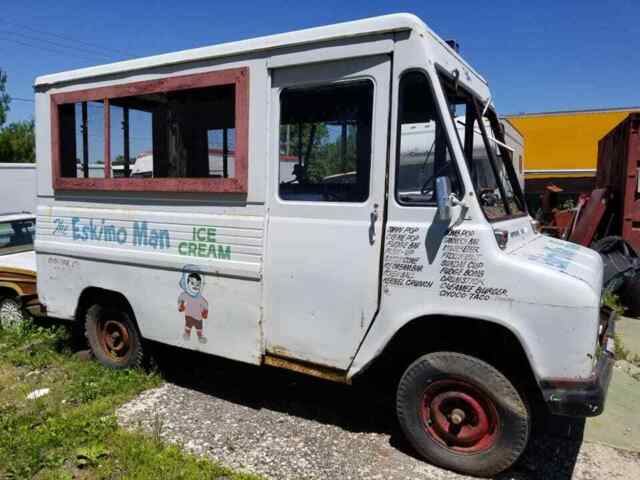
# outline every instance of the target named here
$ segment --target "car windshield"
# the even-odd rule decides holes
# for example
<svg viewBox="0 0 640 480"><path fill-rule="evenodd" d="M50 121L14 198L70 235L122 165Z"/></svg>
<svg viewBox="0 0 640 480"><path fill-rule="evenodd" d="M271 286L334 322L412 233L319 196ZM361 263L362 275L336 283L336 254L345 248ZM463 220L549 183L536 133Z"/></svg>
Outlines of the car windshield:
<svg viewBox="0 0 640 480"><path fill-rule="evenodd" d="M0 221L0 255L15 253L33 250L34 246L35 226L35 219L26 219L6 221Z"/></svg>
<svg viewBox="0 0 640 480"><path fill-rule="evenodd" d="M522 193L513 167L511 150L504 142L504 136L495 112L488 107L490 99L482 101L464 89L455 81L441 75L440 78L455 125L479 202L487 218L491 221L499 220L507 217L525 214L526 209Z"/></svg>

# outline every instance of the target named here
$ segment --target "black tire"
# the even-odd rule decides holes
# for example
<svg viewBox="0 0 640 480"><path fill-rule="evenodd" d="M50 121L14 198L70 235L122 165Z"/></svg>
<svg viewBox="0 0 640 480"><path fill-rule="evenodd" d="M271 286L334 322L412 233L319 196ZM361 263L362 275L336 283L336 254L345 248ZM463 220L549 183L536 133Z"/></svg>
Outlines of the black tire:
<svg viewBox="0 0 640 480"><path fill-rule="evenodd" d="M623 254L630 257L638 257L637 253L631 245L620 236L607 236L591 243L590 248L600 253L605 254L610 253L613 251L618 251Z"/></svg>
<svg viewBox="0 0 640 480"><path fill-rule="evenodd" d="M407 368L398 386L396 406L399 422L405 435L420 455L433 464L465 474L484 477L492 476L507 469L515 463L525 449L530 433L530 415L525 402L510 381L494 367L472 356L449 352L437 352L422 356Z"/></svg>
<svg viewBox="0 0 640 480"><path fill-rule="evenodd" d="M619 294L620 300L625 309L624 315L636 318L640 317L640 277L638 275L626 279L622 288L620 289Z"/></svg>
<svg viewBox="0 0 640 480"><path fill-rule="evenodd" d="M101 364L114 369L121 369L141 367L144 357L142 339L137 327L129 313L116 307L108 307L96 304L87 309L85 320L85 335L94 356Z"/></svg>

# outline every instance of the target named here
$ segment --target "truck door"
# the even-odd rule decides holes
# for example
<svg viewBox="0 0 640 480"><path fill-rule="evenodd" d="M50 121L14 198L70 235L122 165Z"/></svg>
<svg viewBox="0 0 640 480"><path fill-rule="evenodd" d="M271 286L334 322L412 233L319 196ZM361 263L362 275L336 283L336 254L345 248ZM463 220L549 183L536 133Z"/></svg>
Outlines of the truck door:
<svg viewBox="0 0 640 480"><path fill-rule="evenodd" d="M265 271L265 317L264 328L266 348L269 353L342 369L347 368L377 309L385 186L390 88L390 56L381 55L337 62L276 69L272 70L272 151L271 176L272 182Z"/></svg>

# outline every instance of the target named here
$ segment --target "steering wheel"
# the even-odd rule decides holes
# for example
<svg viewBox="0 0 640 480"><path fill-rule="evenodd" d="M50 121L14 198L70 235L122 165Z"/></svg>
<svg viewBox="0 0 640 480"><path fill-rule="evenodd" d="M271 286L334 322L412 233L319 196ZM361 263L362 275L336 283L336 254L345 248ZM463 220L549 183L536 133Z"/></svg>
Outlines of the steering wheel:
<svg viewBox="0 0 640 480"><path fill-rule="evenodd" d="M485 206L491 206L489 207L495 206L498 202L498 197L493 191L489 189L485 189L480 193L480 197L481 203Z"/></svg>

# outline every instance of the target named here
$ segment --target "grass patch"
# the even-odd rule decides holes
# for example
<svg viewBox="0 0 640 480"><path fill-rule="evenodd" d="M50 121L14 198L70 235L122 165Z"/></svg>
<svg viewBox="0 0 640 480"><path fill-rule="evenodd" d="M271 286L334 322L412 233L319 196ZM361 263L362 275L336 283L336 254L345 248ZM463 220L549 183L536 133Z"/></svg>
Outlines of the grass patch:
<svg viewBox="0 0 640 480"><path fill-rule="evenodd" d="M166 444L152 436L127 432L118 427L114 412L117 407L142 391L159 385L163 382L157 374L136 370L117 371L102 367L97 362L82 360L74 356L69 348L70 336L66 329L59 327L46 328L28 325L8 330L0 330L0 478L23 479L116 479L125 478L148 479L191 479L227 477L236 480L249 480L257 477L234 473L215 464L188 454L176 446ZM34 400L26 399L29 392L48 387L49 393Z"/></svg>

